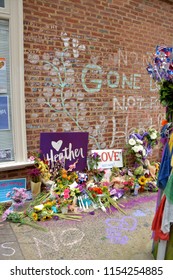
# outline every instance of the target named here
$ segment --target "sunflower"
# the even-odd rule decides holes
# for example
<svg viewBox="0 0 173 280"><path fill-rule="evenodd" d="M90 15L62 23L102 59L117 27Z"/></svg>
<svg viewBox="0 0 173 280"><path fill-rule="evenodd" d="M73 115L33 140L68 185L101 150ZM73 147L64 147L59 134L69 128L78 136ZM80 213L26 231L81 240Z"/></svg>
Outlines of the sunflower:
<svg viewBox="0 0 173 280"><path fill-rule="evenodd" d="M145 186L145 185L147 182L148 181L146 177L145 176L141 176L138 180L138 182L141 186Z"/></svg>
<svg viewBox="0 0 173 280"><path fill-rule="evenodd" d="M37 213L33 212L31 216L34 221L37 221L38 220L38 216Z"/></svg>

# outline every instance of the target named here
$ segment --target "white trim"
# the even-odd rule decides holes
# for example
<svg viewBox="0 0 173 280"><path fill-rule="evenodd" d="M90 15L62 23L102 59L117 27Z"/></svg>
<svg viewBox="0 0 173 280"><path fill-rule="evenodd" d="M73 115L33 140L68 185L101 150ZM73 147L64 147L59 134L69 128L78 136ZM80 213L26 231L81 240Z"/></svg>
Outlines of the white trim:
<svg viewBox="0 0 173 280"><path fill-rule="evenodd" d="M26 167L32 166L35 164L32 162L13 162L5 163L6 162L0 164L0 172L3 171L5 171L17 169L22 169Z"/></svg>
<svg viewBox="0 0 173 280"><path fill-rule="evenodd" d="M23 161L24 166L27 161L27 154L26 131L25 108L24 85L24 61L23 38L23 0L6 0L9 5L9 13L6 9L6 15L2 14L0 8L0 18L4 18L9 19L10 39L10 52L11 62L10 60L11 68L11 84L10 82L11 87L12 107L12 114L13 122L12 126L14 138L14 151L15 161L6 163L0 163L0 170L6 166L14 166L14 168L19 165L20 167Z"/></svg>
<svg viewBox="0 0 173 280"><path fill-rule="evenodd" d="M27 157L26 156L26 131L25 110L24 87L24 62L23 53L24 55L23 46L23 5L22 0L12 0L10 3L11 16L10 19L10 26L11 60L11 84L12 88L13 118L14 139L15 161L16 162L26 161Z"/></svg>

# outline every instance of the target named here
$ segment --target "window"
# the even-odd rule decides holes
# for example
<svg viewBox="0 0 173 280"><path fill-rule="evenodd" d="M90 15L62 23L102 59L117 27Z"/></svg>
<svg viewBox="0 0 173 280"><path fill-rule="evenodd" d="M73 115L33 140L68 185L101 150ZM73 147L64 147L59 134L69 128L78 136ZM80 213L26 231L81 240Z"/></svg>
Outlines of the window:
<svg viewBox="0 0 173 280"><path fill-rule="evenodd" d="M11 107L12 109L11 102L10 79L10 68L9 45L9 21L7 20L0 20L0 162L11 160L12 161L14 160L13 137L12 129L13 125L12 122Z"/></svg>
<svg viewBox="0 0 173 280"><path fill-rule="evenodd" d="M4 0L0 0L0 7L5 8L5 5Z"/></svg>
<svg viewBox="0 0 173 280"><path fill-rule="evenodd" d="M24 75L23 52L23 0L0 0L0 171L17 168L26 165L27 154L26 149L26 134L25 113L24 90Z"/></svg>

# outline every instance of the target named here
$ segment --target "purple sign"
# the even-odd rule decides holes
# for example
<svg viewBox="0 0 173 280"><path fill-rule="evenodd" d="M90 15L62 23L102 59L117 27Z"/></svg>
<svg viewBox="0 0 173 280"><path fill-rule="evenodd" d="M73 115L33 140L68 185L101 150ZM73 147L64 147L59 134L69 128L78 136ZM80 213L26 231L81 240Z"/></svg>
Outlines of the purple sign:
<svg viewBox="0 0 173 280"><path fill-rule="evenodd" d="M46 160L48 160L50 166L53 167L53 166L56 161L63 160L65 161L65 168L68 169L70 165L76 164L74 170L82 171L86 168L87 164L87 160L88 138L88 133L86 132L50 132L46 133L42 132L44 133L40 133L40 149L42 154Z"/></svg>

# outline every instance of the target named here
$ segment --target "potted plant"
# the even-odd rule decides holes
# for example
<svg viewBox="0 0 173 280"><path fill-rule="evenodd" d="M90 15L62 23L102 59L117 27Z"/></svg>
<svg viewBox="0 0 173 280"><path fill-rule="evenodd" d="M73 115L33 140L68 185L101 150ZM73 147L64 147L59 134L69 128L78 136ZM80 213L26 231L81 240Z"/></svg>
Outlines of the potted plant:
<svg viewBox="0 0 173 280"><path fill-rule="evenodd" d="M31 188L32 196L35 197L40 193L41 189L41 173L40 169L39 169L35 167L36 168L32 168L31 171L30 169L28 173L30 177Z"/></svg>

